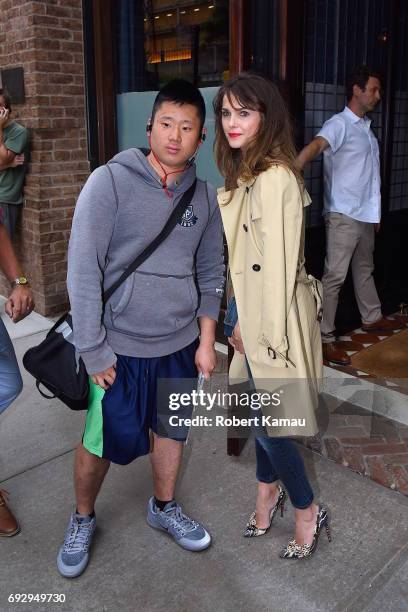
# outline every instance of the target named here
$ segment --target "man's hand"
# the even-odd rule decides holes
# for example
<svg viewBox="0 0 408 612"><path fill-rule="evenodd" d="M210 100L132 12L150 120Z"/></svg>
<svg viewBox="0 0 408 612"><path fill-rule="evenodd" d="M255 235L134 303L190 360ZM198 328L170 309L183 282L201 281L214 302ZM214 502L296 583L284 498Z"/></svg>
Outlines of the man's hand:
<svg viewBox="0 0 408 612"><path fill-rule="evenodd" d="M241 334L240 329L239 321L235 325L232 336L228 339L228 340L231 345L236 350L240 353L245 355L245 350L244 348Z"/></svg>
<svg viewBox="0 0 408 612"><path fill-rule="evenodd" d="M5 124L6 124L9 117L9 109L3 108L5 107L0 107L0 128L3 128Z"/></svg>
<svg viewBox="0 0 408 612"><path fill-rule="evenodd" d="M215 368L217 363L217 359L215 349L213 343L205 343L201 342L196 352L195 359L195 363L197 368L199 372L202 372L206 380L210 378Z"/></svg>
<svg viewBox="0 0 408 612"><path fill-rule="evenodd" d="M379 233L381 227L381 223L379 222L380 223L375 223L374 225L375 233Z"/></svg>
<svg viewBox="0 0 408 612"><path fill-rule="evenodd" d="M16 154L8 167L15 168L24 164L25 158L24 154L18 154L17 155Z"/></svg>
<svg viewBox="0 0 408 612"><path fill-rule="evenodd" d="M97 373L91 376L93 383L97 385L106 390L114 383L116 376L116 363L114 365L99 373Z"/></svg>
<svg viewBox="0 0 408 612"><path fill-rule="evenodd" d="M17 285L12 291L5 305L5 310L14 323L16 323L26 317L34 309L34 300L31 291L28 287L21 285Z"/></svg>

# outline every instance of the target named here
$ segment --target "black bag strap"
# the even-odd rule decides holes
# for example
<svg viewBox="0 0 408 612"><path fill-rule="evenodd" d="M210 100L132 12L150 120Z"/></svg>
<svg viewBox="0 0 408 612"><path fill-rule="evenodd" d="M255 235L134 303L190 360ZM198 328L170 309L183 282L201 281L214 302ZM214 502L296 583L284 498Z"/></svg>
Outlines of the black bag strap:
<svg viewBox="0 0 408 612"><path fill-rule="evenodd" d="M163 228L160 232L154 239L134 260L126 269L113 285L103 292L102 301L106 303L123 282L148 258L169 235L175 227L178 222L191 202L195 192L197 182L196 178L192 184L183 195L177 205L172 212Z"/></svg>

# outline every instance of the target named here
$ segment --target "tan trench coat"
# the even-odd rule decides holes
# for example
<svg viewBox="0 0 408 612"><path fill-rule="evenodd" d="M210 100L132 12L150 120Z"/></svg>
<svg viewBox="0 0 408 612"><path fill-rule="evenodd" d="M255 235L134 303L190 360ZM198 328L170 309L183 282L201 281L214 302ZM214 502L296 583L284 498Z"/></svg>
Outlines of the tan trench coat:
<svg viewBox="0 0 408 612"><path fill-rule="evenodd" d="M230 368L229 377L231 385L247 379L246 356L257 391L280 392L281 403L278 408L269 408L266 412L273 417L291 419L283 425L265 423L269 436L311 436L318 432L315 411L317 407L319 384L322 374L322 350L319 323L322 291L321 283L306 273L304 263L304 242L305 230L304 207L311 203L308 194L302 198L295 176L282 166L273 166L254 179L238 186L229 204L230 193L223 188L218 191L218 199L228 246L230 275L237 304L238 315L245 352L245 356L236 351ZM294 426L292 419L305 419L305 426Z"/></svg>

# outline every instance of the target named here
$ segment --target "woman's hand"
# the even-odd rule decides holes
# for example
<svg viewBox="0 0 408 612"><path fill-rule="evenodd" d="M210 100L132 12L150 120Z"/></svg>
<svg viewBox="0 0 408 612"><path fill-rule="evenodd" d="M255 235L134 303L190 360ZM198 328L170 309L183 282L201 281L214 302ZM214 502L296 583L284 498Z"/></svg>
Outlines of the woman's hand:
<svg viewBox="0 0 408 612"><path fill-rule="evenodd" d="M245 354L245 352L241 335L239 321L238 321L235 326L232 335L228 340L235 350L242 354Z"/></svg>

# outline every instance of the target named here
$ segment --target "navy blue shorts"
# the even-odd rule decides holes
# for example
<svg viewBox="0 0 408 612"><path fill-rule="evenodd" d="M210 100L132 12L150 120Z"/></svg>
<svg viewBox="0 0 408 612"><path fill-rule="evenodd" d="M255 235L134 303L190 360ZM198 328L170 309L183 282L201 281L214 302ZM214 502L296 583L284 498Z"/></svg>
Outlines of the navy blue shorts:
<svg viewBox="0 0 408 612"><path fill-rule="evenodd" d="M150 430L161 436L181 441L186 439L189 427L168 427L168 419L173 413L169 409L169 393L190 393L197 385L197 369L195 365L195 354L200 341L196 339L188 346L172 354L155 358L142 358L117 355L116 376L114 384L105 391L90 380L90 390L88 410L83 438L83 446L91 453L119 464L127 464L142 455L149 453L150 447ZM187 418L191 417L193 405L182 407L180 415Z"/></svg>

